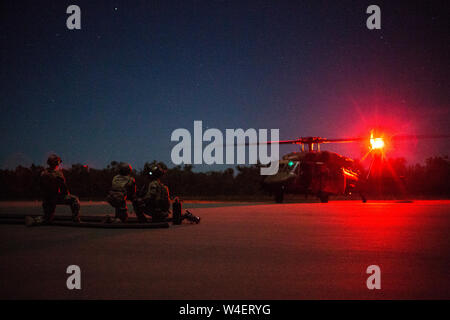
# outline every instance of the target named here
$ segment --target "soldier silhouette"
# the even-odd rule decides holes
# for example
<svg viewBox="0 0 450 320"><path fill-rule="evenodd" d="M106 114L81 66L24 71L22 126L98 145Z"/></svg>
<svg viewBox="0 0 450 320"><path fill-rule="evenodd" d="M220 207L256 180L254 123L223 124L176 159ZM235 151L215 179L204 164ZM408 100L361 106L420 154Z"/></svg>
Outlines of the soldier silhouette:
<svg viewBox="0 0 450 320"><path fill-rule="evenodd" d="M50 223L53 221L56 207L56 205L66 205L70 206L72 214L72 220L75 222L80 222L80 203L78 198L70 193L66 184L66 181L62 171L60 169L61 158L55 154L53 154L48 157L47 163L49 167L42 171L40 177L40 181L43 199L42 205L44 213L43 223Z"/></svg>

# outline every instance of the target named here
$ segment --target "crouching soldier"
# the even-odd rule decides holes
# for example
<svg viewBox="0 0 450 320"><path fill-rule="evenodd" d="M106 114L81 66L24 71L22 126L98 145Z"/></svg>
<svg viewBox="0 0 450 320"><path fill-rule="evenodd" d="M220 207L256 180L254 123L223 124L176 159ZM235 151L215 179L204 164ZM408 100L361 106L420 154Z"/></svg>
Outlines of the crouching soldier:
<svg viewBox="0 0 450 320"><path fill-rule="evenodd" d="M43 198L42 208L44 212L43 223L51 223L54 217L56 205L69 205L72 213L72 220L75 222L80 222L80 204L79 199L75 196L70 194L66 184L65 178L60 168L61 158L54 154L53 154L48 157L47 163L49 167L43 171L40 176L40 180Z"/></svg>
<svg viewBox="0 0 450 320"><path fill-rule="evenodd" d="M138 200L138 209L141 214L145 213L152 216L152 222L159 222L166 221L170 213L170 208L173 201L173 219L179 217L179 224L184 218L196 223L200 223L200 218L194 216L189 212L181 216L181 203L177 197L172 200L170 199L168 187L162 183L160 179L166 172L160 165L156 165L149 169L148 176L150 177L150 181L147 192L145 193L143 197Z"/></svg>
<svg viewBox="0 0 450 320"><path fill-rule="evenodd" d="M150 182L147 190L143 195L137 202L137 209L142 216L144 213L150 215L152 218L152 222L159 222L164 221L168 218L169 214L170 204L169 189L163 184L161 182L160 178L164 175L165 171L161 166L155 165L148 170L148 175L150 178Z"/></svg>
<svg viewBox="0 0 450 320"><path fill-rule="evenodd" d="M128 211L126 201L129 200L132 202L134 210L137 216L139 222L147 222L145 217L138 208L137 198L136 193L136 184L135 179L131 176L132 168L129 164L125 163L121 163L119 169L119 174L115 176L112 181L112 186L111 190L108 194L106 199L108 203L112 205L115 209L115 220L119 219L121 222L125 222L128 218Z"/></svg>

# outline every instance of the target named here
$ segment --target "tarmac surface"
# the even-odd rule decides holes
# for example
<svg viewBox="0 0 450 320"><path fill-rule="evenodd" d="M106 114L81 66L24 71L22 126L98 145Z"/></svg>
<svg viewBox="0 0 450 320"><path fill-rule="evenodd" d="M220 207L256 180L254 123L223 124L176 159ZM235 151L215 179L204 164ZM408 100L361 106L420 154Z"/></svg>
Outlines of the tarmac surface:
<svg viewBox="0 0 450 320"><path fill-rule="evenodd" d="M91 229L48 226L27 228L21 225L0 225L0 299L450 299L450 240L450 201L415 201L411 203L382 202L333 201L329 203L255 204L186 203L185 207L197 207L191 211L203 219L199 225L184 224L166 229ZM25 204L0 204L0 213L32 214L39 209L37 203ZM81 269L81 290L68 290L66 268L70 265L78 265ZM381 269L381 290L368 290L366 268L371 265L378 265ZM104 204L83 205L83 214L109 213ZM67 214L67 209L58 209L57 213Z"/></svg>

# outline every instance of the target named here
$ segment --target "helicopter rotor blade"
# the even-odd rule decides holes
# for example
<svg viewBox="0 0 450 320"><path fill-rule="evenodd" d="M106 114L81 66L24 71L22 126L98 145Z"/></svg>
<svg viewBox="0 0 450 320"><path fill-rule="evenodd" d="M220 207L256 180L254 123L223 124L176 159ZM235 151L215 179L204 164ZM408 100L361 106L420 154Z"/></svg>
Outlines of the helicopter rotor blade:
<svg viewBox="0 0 450 320"><path fill-rule="evenodd" d="M274 141L260 142L254 144L272 144L277 143L281 145L288 144L309 144L336 143L348 143L366 140L368 138L360 138L362 137L356 138L330 139L318 137L302 137L297 139L287 140ZM249 145L248 143L245 145Z"/></svg>
<svg viewBox="0 0 450 320"><path fill-rule="evenodd" d="M286 140L274 141L267 141L263 142L259 141L254 143L245 142L247 143L240 144L238 145L243 145L247 146L254 145L271 144L275 144L276 143L280 145L289 144L300 144L304 143L303 140L303 138L299 138L297 139ZM232 144L231 146L233 146Z"/></svg>
<svg viewBox="0 0 450 320"><path fill-rule="evenodd" d="M280 145L293 144L311 144L334 143L350 143L363 141L367 141L371 138L365 137L341 138L332 139L317 137L300 137L300 138L288 140L272 141L261 142L251 143L247 142L241 145L249 146L252 145L270 144L274 144L276 143ZM419 139L435 139L450 138L450 134L441 134L439 135L400 135L388 137L383 137L386 139L392 141L414 140Z"/></svg>
<svg viewBox="0 0 450 320"><path fill-rule="evenodd" d="M402 135L394 136L390 137L390 140L395 141L409 140L424 139L441 139L450 138L450 134L440 134L438 135Z"/></svg>
<svg viewBox="0 0 450 320"><path fill-rule="evenodd" d="M383 137L385 139L391 141L416 140L419 139L441 139L450 138L450 134L445 134L427 135L421 134L423 135L398 135ZM370 140L366 137L355 137L357 138L337 139L324 139L319 143L347 143Z"/></svg>
<svg viewBox="0 0 450 320"><path fill-rule="evenodd" d="M361 141L367 140L368 139L364 137L359 137L355 138L348 138L330 139L324 139L324 141L320 143L349 143Z"/></svg>

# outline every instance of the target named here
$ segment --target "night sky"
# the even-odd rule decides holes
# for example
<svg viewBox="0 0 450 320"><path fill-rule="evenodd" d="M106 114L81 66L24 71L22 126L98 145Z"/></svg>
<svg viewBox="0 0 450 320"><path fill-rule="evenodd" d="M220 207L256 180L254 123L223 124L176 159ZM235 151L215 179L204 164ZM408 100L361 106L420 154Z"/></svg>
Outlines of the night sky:
<svg viewBox="0 0 450 320"><path fill-rule="evenodd" d="M64 167L77 162L101 169L112 161L126 161L140 169L146 161L159 160L171 166L170 152L175 143L170 141L171 132L179 127L193 131L193 120L202 120L205 128L280 128L280 139L291 139L301 136L348 137L366 134L373 126L381 125L398 134L450 134L449 97L449 11L445 2L424 1L418 5L411 1L324 1L204 1L3 1L0 5L1 74L0 167L7 168L34 163L43 165L49 153L55 152L62 156ZM405 156L409 163L421 162L429 156L449 155L449 140L400 145L390 156ZM82 30L66 29L66 8L72 4L80 5ZM381 6L381 30L368 30L366 9L371 3ZM361 147L354 144L323 146L356 158L361 157ZM219 170L221 166L198 166L198 170ZM295 146L282 146L280 154L295 150Z"/></svg>

